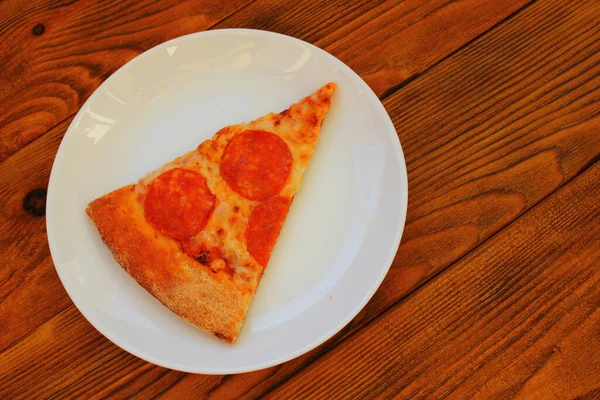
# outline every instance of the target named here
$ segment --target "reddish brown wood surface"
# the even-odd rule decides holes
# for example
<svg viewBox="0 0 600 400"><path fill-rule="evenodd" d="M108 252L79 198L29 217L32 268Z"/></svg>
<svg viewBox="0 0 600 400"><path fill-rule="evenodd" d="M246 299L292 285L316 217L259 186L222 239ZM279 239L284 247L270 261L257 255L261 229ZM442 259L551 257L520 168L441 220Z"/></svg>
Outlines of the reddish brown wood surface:
<svg viewBox="0 0 600 400"><path fill-rule="evenodd" d="M598 174L594 168L576 178L600 157L600 30L600 4L594 1L408 1L290 2L267 0L223 2L205 1L179 3L138 2L127 7L121 3L58 3L5 1L0 4L0 37L12 45L0 48L0 60L7 66L0 78L0 199L0 255L0 393L0 397L165 397L254 398L272 391L274 396L308 395L339 396L421 394L490 397L557 395L593 394L600 386L598 366L588 355L599 345L596 292L585 290L598 264L598 242L594 223L582 224L582 218L598 217L589 202L557 209L573 190L584 198L583 181L597 197ZM72 117L90 93L119 66L142 51L173 36L208 28L249 27L291 34L324 47L359 72L383 99L401 137L409 171L409 214L402 245L385 281L370 303L341 333L315 350L285 364L251 373L228 376L192 375L153 366L117 348L94 330L73 306L56 276L46 243L45 219L31 214L40 209L34 200L25 212L22 200L34 189L46 187L53 158ZM511 327L507 314L519 321L531 318L530 303L554 312L544 323L528 325L531 337L543 338L543 342L494 347L481 339L486 331L467 333L460 324L498 314L502 323ZM583 279L568 281L566 288L524 299L512 288L515 281L546 282L566 278L568 267L592 272ZM506 295L489 297L484 309L477 304L485 280ZM555 308L567 289L585 305L568 309ZM492 249L512 255L513 264L485 264ZM542 226L534 221L552 215L549 239L538 239ZM407 325L399 316L430 323L433 309L445 317L432 323ZM353 380L343 380L341 365L346 357L357 357L348 367ZM444 291L440 282L464 282L460 293ZM553 251L556 240L562 239L584 243ZM506 314L504 302L509 298L526 305ZM566 321L558 334L543 324L562 318ZM529 255L550 253L546 270ZM512 331L492 331L501 341L515 340ZM417 367L410 372L395 355L408 356ZM512 279L489 276L487 267L502 271ZM561 346L561 357L547 358L551 346ZM483 278L474 289L464 287L472 276ZM43 22L45 32L35 36L32 29ZM452 328L453 335L445 335L438 327ZM431 345L432 337L444 343L438 348ZM365 332L379 332L377 341ZM329 384L339 379L346 387ZM427 282L451 265L446 273ZM403 297L421 286L414 296Z"/></svg>
<svg viewBox="0 0 600 400"><path fill-rule="evenodd" d="M435 398L574 398L597 392L600 387L600 358L593 354L600 343L600 225L588 223L600 219L600 163L592 167L439 276L408 299L322 357L271 393L265 398L360 398L364 397Z"/></svg>
<svg viewBox="0 0 600 400"><path fill-rule="evenodd" d="M92 92L120 66L145 50L169 39L209 28L242 28L265 29L296 36L326 47L364 75L379 94L424 69L484 31L530 0L512 0L499 3L491 0L477 1L477 8L468 2L449 4L444 0L393 2L359 0L336 2L304 0L297 2L261 0L158 2L64 2L11 0L0 3L0 15L11 16L0 20L0 32L4 44L2 52L3 72L0 76L0 128L0 161L61 121L73 116ZM372 49L375 43L386 48L384 53L368 54L364 49ZM43 26L43 34L34 33L35 27ZM428 40L428 48L423 52L422 42ZM403 41L402 46L396 46L399 36ZM377 28L383 25L389 27L385 31Z"/></svg>
<svg viewBox="0 0 600 400"><path fill-rule="evenodd" d="M6 157L60 122L73 115L98 85L123 64L142 52L168 39L208 28L249 3L251 0L219 1L215 0L172 2L137 1L101 2L79 1L35 1L10 0L0 3L0 33L2 40L2 73L0 77L0 160Z"/></svg>

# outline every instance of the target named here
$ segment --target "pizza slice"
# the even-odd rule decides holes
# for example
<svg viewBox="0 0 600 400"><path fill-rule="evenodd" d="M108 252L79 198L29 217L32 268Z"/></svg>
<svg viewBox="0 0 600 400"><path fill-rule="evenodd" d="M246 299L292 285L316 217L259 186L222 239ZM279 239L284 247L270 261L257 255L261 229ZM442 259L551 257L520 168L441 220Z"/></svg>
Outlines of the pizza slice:
<svg viewBox="0 0 600 400"><path fill-rule="evenodd" d="M271 113L249 123L225 127L192 151L164 165L133 184L118 189L91 202L86 211L118 263L144 288L173 312L197 327L230 343L235 342L252 298L260 281L309 161L317 143L321 126L330 106L335 84L329 83L279 114Z"/></svg>

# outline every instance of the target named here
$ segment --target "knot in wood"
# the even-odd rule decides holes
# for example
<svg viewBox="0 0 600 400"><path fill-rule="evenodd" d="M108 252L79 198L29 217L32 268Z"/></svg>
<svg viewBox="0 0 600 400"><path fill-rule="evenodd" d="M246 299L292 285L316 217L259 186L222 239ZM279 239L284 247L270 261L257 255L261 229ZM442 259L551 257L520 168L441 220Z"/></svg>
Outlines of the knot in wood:
<svg viewBox="0 0 600 400"><path fill-rule="evenodd" d="M44 25L40 23L41 24L37 24L32 30L33 35L37 36L42 35L45 31L45 27Z"/></svg>
<svg viewBox="0 0 600 400"><path fill-rule="evenodd" d="M37 188L29 192L25 197L23 201L23 207L26 211L34 216L40 217L45 215L46 209L46 203L47 193L46 189L41 188Z"/></svg>

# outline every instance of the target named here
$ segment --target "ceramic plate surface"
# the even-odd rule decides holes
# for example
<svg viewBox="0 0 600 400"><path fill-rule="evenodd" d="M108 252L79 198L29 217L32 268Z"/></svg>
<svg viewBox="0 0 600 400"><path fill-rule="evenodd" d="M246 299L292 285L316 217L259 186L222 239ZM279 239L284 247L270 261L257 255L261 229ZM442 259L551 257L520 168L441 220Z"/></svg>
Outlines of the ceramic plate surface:
<svg viewBox="0 0 600 400"><path fill-rule="evenodd" d="M407 201L406 168L397 134L382 104L360 77L338 59L308 43L279 34L249 30L216 30L189 35L166 42L134 58L103 83L82 107L64 137L52 169L47 202L47 230L51 252L59 277L76 306L95 328L120 347L152 363L187 372L220 374L242 372L268 367L289 360L319 345L346 325L368 301L382 281L397 250L405 220ZM152 297L119 267L84 211L89 201L124 185L135 182L146 173L192 149L224 126L250 121L270 112L279 112L331 80L338 84L319 142L250 310L237 343L230 346L187 324Z"/></svg>

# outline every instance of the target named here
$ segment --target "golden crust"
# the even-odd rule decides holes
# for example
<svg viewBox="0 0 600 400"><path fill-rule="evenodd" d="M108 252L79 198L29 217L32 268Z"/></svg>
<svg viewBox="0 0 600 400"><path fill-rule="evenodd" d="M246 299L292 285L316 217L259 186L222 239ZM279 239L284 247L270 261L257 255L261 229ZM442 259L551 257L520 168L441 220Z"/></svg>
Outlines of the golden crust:
<svg viewBox="0 0 600 400"><path fill-rule="evenodd" d="M141 205L137 201L134 186L126 186L95 200L87 207L86 212L97 227L104 241L119 264L145 289L175 313L197 327L230 343L234 343L238 335L253 293L240 290L229 277L220 276L185 254L177 242L158 233L146 222Z"/></svg>
<svg viewBox="0 0 600 400"><path fill-rule="evenodd" d="M294 159L294 166L288 182L279 195L293 197L300 187L305 169L318 141L321 124L328 111L336 84L329 83L279 114L270 113L249 123L225 127L194 150L148 174L135 185L126 186L93 201L86 210L118 263L143 287L172 311L197 327L227 342L234 343L239 333L249 305L264 270L247 250L244 233L249 216L258 203L245 199L232 191L219 174L219 163L224 147L233 136L246 130L261 129L275 133L288 143ZM146 221L142 205L149 183L162 173L176 167L196 170L207 178L208 187L218 200L216 208L206 228L193 238L196 242L219 248L225 260L216 260L234 270L233 276L225 270L203 265L183 252L181 244L157 232Z"/></svg>

